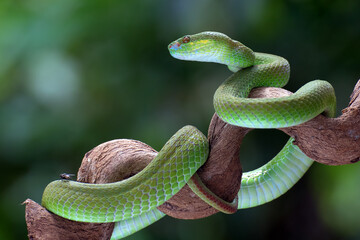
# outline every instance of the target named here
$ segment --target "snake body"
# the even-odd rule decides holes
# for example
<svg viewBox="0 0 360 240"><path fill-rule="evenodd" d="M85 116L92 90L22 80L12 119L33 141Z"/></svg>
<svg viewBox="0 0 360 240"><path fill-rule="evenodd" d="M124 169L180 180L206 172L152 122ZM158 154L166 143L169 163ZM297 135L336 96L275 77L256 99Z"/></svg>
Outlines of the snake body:
<svg viewBox="0 0 360 240"><path fill-rule="evenodd" d="M164 216L156 207L166 201L188 183L192 190L206 202L221 211L231 213L237 209L252 207L268 202L280 196L292 187L303 175L311 165L313 161L309 158L294 144L292 137L277 156L263 166L255 170L243 173L240 190L237 198L231 203L225 202L213 195L210 190L206 188L196 174L197 169L206 161L208 154L208 143L206 137L194 127L186 126L178 131L164 146L153 161L139 173L132 177L120 182L105 184L90 184L64 180L52 181L43 192L42 205L51 211L63 217L77 221L92 222L116 222L112 239L118 239L124 237L145 227ZM271 99L252 99L246 98L252 88L263 86L283 87L288 81L290 72L289 64L285 58L269 54L253 52L251 49L221 33L211 32L203 32L198 34L184 36L171 43L168 47L171 55L176 58L184 60L221 63L227 65L230 70L234 72L216 91L214 98L215 111L221 119L230 124L250 128L280 128L292 126L305 122L322 113L330 117L334 116L336 103L334 91L331 85L325 81L315 80L305 85L291 96Z"/></svg>
<svg viewBox="0 0 360 240"><path fill-rule="evenodd" d="M141 215L151 210L160 205L177 193L189 180L196 171L206 161L208 153L208 142L205 136L198 130L191 126L186 126L181 129L173 136L169 140L154 159L140 172L134 176L119 182L107 184L91 184L72 181L57 180L50 183L44 190L42 201L43 206L52 211L65 218L77 221L92 222L115 222Z"/></svg>

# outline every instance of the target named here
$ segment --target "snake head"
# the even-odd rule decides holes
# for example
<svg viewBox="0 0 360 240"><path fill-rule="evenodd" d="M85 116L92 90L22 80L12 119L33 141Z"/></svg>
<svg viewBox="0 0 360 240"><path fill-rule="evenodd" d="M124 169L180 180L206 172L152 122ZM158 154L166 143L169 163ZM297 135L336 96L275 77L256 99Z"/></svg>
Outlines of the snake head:
<svg viewBox="0 0 360 240"><path fill-rule="evenodd" d="M209 62L221 63L233 68L241 68L253 65L255 56L251 49L248 48L239 42L233 40L224 34L216 32L203 32L193 35L186 35L174 41L168 45L169 53L175 58L182 60L194 61Z"/></svg>
<svg viewBox="0 0 360 240"><path fill-rule="evenodd" d="M173 57L181 60L198 61L202 61L209 62L215 51L217 51L216 47L217 43L215 38L213 32L205 32L197 34L191 35L186 35L176 40L169 44L168 48L170 53Z"/></svg>

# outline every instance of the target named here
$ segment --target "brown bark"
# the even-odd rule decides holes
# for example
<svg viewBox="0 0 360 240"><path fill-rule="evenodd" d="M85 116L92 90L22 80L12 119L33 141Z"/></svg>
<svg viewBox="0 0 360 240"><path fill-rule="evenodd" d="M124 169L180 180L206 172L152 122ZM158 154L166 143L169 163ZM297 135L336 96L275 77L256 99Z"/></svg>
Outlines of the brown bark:
<svg viewBox="0 0 360 240"><path fill-rule="evenodd" d="M97 223L85 223L72 221L61 217L51 213L41 206L35 202L28 198L24 203L26 206L25 213L25 217L27 225L28 231L28 235L29 239L34 240L42 239L47 240L51 239L54 240L73 240L90 239L105 240L110 238L113 230L113 224Z"/></svg>
<svg viewBox="0 0 360 240"><path fill-rule="evenodd" d="M342 115L336 118L327 118L321 115L307 122L297 126L280 129L296 139L296 144L307 156L320 163L328 165L341 165L354 163L360 160L360 79L356 85L350 97L350 101L348 107L342 110Z"/></svg>
<svg viewBox="0 0 360 240"><path fill-rule="evenodd" d="M140 171L156 156L157 152L147 145L139 141L124 139L120 139L107 142L99 145L85 154L78 172L77 181L91 183L106 183L120 181L133 175ZM28 231L28 235L29 239L40 240L56 239L62 240L85 239L110 239L114 227L114 223L84 223L71 221L51 213L41 206L29 199L24 202L26 205L26 220Z"/></svg>
<svg viewBox="0 0 360 240"><path fill-rule="evenodd" d="M339 165L352 163L360 161L360 81L358 81L351 96L349 106L343 110L341 116L331 119L320 116L298 126L280 129L294 138L296 143L304 153L318 162L329 165ZM239 190L241 177L241 165L238 157L241 143L243 138L251 129L236 127L225 123L215 114L210 124L208 135L210 146L210 153L207 162L199 169L198 173L205 185L221 198L231 202ZM78 173L78 181L101 183L117 181L132 176L145 167L156 155L156 151L147 145L138 141L130 140L114 140L99 145L85 155ZM67 220L50 213L40 206L30 200L26 200L26 218L30 239L49 239L48 235L55 240L57 235L63 239L106 239L111 235L104 235L112 228L113 224L97 224L79 223ZM188 187L184 187L180 192L158 208L174 218L193 219L205 217L218 212L206 204L192 192ZM292 94L286 90L277 88L257 88L252 91L250 97L277 97Z"/></svg>

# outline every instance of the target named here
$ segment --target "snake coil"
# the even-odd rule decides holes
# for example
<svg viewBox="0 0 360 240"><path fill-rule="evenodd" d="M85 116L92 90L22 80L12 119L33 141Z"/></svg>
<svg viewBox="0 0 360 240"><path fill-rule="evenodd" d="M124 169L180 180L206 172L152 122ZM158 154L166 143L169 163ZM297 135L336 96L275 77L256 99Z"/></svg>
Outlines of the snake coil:
<svg viewBox="0 0 360 240"><path fill-rule="evenodd" d="M179 130L164 146L152 162L139 173L123 181L106 184L91 184L65 180L58 180L50 183L43 192L42 205L53 213L72 220L86 222L116 222L112 239L118 239L129 235L145 227L166 215L156 208L174 195L186 184L208 204L223 212L232 213L239 209L257 206L275 199L290 189L304 174L313 162L294 143L291 137L280 152L270 161L263 166L250 172L243 173L240 191L232 203L225 202L212 193L201 181L196 172L206 161L209 149L208 142L205 136L193 126L186 126ZM263 86L282 87L289 81L290 67L288 61L281 57L269 54L253 52L251 49L221 33L213 32L203 32L197 34L184 36L169 44L168 48L172 56L177 59L225 64L233 73L216 91L214 97L214 108L219 117L226 122L233 125L250 128L282 128L297 125L307 121L322 113L330 117L334 116L336 103L334 91L331 85L325 81L317 80L307 83L291 96L268 99L251 99L247 97L252 88Z"/></svg>

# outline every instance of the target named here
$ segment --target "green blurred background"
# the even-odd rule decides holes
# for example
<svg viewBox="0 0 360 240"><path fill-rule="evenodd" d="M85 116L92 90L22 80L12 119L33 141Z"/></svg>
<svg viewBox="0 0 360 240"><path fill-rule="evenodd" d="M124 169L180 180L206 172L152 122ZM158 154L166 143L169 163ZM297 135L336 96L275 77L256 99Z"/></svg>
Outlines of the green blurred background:
<svg viewBox="0 0 360 240"><path fill-rule="evenodd" d="M285 0L220 1L210 0L153 1L149 0L117 1L30 0L24 1L0 0L0 155L2 174L0 198L0 239L26 239L27 233L22 202L28 197L40 203L43 188L63 172L76 173L84 154L98 144L115 138L128 138L140 140L158 150L182 126L192 124L205 133L213 113L212 96L219 84L231 74L224 65L179 61L169 56L167 44L178 37L207 30L220 31L242 42L254 50L279 55L288 59L293 70L287 89L294 91L312 79L324 79L333 84L338 98L338 112L348 104L349 97L359 76L360 36L359 1L337 0L333 1ZM205 219L186 221L167 217L129 238L142 240L159 239L283 239L360 239L360 165L330 167L316 163L299 183L285 195L270 203L253 209L241 210L232 215L218 214ZM259 166L275 155L286 141L287 135L275 130L258 130L250 133L245 139L240 155L245 171Z"/></svg>

